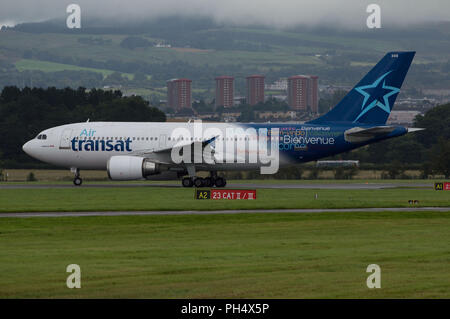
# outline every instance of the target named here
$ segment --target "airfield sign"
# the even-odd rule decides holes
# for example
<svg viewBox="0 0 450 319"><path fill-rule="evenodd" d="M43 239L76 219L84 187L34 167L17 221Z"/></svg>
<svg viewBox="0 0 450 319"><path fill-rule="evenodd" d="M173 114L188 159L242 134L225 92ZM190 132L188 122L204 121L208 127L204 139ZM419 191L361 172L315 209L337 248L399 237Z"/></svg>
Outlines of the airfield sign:
<svg viewBox="0 0 450 319"><path fill-rule="evenodd" d="M205 190L197 189L195 193L195 199L208 199L219 200L223 199L228 200L252 200L256 199L256 190L230 189L217 189Z"/></svg>

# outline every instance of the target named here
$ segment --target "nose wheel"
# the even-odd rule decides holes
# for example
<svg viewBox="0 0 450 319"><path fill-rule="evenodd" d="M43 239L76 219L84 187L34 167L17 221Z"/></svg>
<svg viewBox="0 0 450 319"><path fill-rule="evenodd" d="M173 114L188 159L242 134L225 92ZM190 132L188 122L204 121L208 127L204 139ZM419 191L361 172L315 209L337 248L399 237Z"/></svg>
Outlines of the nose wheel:
<svg viewBox="0 0 450 319"><path fill-rule="evenodd" d="M82 184L82 179L79 177L75 177L73 181L74 185L77 186L81 186Z"/></svg>
<svg viewBox="0 0 450 319"><path fill-rule="evenodd" d="M71 172L74 173L75 176L74 177L73 184L76 186L81 186L82 184L82 180L80 176L80 172L78 168L71 168Z"/></svg>

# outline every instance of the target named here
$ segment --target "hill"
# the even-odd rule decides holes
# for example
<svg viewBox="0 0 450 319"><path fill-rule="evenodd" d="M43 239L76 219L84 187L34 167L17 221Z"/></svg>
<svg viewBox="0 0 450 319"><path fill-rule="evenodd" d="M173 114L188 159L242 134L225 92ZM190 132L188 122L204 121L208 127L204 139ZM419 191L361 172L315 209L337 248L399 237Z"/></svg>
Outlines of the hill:
<svg viewBox="0 0 450 319"><path fill-rule="evenodd" d="M66 29L64 21L49 21L40 23L24 24L0 32L0 86L29 84L31 78L36 86L51 85L62 87L67 85L69 77L79 78L75 85L92 86L117 85L128 88L153 90L165 86L166 80L176 77L188 77L194 79L194 88L201 89L195 98L212 97L215 76L228 74L236 77L236 94L243 94L245 76L254 73L266 74L267 83L279 78L301 73L317 74L322 84L352 85L386 52L393 50L417 50L416 57L404 87L421 89L432 88L448 89L450 85L450 23L422 25L407 29L389 28L356 31L301 27L283 30L257 26L240 27L220 24L206 18L190 18L168 17L146 22L116 26L100 21L86 21L80 30ZM85 72L81 73L61 74L60 71ZM100 73L104 78L99 78L89 73Z"/></svg>

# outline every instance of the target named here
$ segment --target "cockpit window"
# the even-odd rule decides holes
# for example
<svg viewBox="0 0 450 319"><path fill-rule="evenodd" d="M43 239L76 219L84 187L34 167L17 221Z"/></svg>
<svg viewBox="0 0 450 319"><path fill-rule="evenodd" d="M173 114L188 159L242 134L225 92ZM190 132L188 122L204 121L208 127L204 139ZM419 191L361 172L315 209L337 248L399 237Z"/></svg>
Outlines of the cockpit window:
<svg viewBox="0 0 450 319"><path fill-rule="evenodd" d="M47 139L47 135L45 134L39 134L37 137L37 139L42 140L46 140Z"/></svg>

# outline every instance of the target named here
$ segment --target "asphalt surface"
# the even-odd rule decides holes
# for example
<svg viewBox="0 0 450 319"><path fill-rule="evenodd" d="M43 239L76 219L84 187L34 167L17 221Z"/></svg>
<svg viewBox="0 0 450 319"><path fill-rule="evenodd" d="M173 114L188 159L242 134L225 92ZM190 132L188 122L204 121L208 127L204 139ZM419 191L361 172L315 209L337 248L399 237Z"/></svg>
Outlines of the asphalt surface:
<svg viewBox="0 0 450 319"><path fill-rule="evenodd" d="M223 210L201 211L189 210L191 211L141 211L93 212L30 212L8 213L0 213L0 218L24 218L47 217L74 217L97 216L131 216L164 215L198 215L221 214L261 213L323 213L336 212L340 213L359 212L413 212L422 211L445 212L450 212L450 207L408 207L406 208L373 208L325 209L269 209L233 210Z"/></svg>
<svg viewBox="0 0 450 319"><path fill-rule="evenodd" d="M425 184L391 183L338 183L326 184L318 183L304 184L286 183L282 184L258 183L229 183L225 188L234 189L260 189L264 188L269 189L350 189L381 189L403 187L412 187L417 188L428 187L432 188L433 184L423 183ZM160 184L150 184L140 183L132 184L128 183L100 184L91 183L87 181L81 186L74 186L70 181L66 184L34 184L30 183L24 184L0 184L0 189L38 189L61 188L75 188L79 187L84 188L134 188L138 187L157 188L182 188L181 183L167 184L162 183Z"/></svg>

